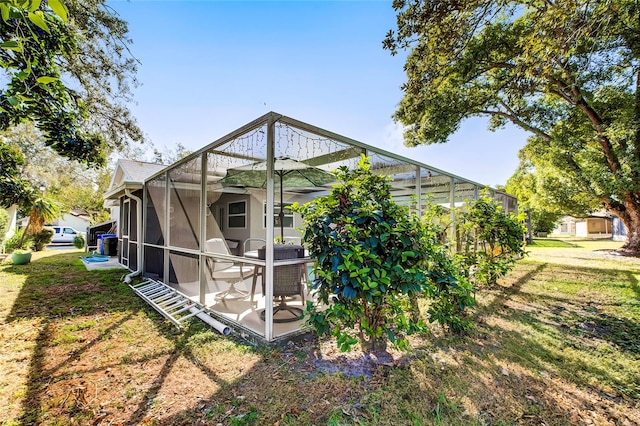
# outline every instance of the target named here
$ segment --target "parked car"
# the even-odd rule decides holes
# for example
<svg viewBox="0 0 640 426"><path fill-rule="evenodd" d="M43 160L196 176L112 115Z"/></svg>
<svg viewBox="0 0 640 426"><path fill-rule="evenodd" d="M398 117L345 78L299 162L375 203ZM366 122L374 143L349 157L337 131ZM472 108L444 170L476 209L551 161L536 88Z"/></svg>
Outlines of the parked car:
<svg viewBox="0 0 640 426"><path fill-rule="evenodd" d="M78 235L83 235L83 233L75 229L70 227L58 226L49 226L54 229L55 233L52 239L51 243L72 243L74 238Z"/></svg>

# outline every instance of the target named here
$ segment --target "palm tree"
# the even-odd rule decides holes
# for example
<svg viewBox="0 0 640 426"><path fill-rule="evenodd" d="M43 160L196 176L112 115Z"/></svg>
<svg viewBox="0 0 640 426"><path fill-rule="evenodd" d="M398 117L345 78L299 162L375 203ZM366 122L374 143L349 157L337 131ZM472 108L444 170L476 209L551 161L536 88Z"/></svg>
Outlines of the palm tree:
<svg viewBox="0 0 640 426"><path fill-rule="evenodd" d="M59 206L53 201L43 197L39 197L32 203L29 220L27 225L21 237L18 248L22 248L22 247L26 233L36 234L42 230L46 222L50 222L58 218L60 211Z"/></svg>

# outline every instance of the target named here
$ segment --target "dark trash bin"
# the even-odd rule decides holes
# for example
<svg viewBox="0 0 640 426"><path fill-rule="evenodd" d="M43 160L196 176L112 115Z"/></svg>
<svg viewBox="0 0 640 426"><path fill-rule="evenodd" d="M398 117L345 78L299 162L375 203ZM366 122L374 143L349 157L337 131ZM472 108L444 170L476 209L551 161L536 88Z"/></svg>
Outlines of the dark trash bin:
<svg viewBox="0 0 640 426"><path fill-rule="evenodd" d="M105 239L110 238L115 238L116 240L116 248L113 255L115 255L117 251L117 235L115 234L102 234L97 236L97 252L100 254L105 255L106 248L105 247Z"/></svg>
<svg viewBox="0 0 640 426"><path fill-rule="evenodd" d="M117 237L105 237L107 238L103 238L103 243L104 255L112 256L116 256L117 254L118 245L118 241Z"/></svg>

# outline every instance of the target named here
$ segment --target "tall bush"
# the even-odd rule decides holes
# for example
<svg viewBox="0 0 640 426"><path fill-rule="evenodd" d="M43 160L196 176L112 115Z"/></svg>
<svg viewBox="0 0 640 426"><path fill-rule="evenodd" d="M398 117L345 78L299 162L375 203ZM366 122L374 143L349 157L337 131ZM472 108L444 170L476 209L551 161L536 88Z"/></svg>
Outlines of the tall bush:
<svg viewBox="0 0 640 426"><path fill-rule="evenodd" d="M508 273L514 266L516 260L525 254L524 245L525 229L522 218L515 215L505 213L501 204L492 199L485 190L479 199L467 203L467 210L460 214L457 224L457 248L458 258L461 268L478 284L495 284L498 279Z"/></svg>
<svg viewBox="0 0 640 426"><path fill-rule="evenodd" d="M406 336L421 329L422 321L410 315L412 299L421 296L430 296L436 300L430 312L431 319L447 324L463 321L456 317L459 312L449 306L452 300L465 306L472 302L469 285L458 277L455 267L445 247L439 242L437 226L410 213L407 207L396 204L391 196L389 178L371 173L369 160L363 156L354 171L342 166L335 173L339 182L328 194L302 206L294 205L292 209L299 212L304 220L304 241L314 259L312 288L318 300L307 302L308 323L320 334L329 334L337 338L338 346L344 351L359 342L365 350L385 349L388 340L401 349L407 349ZM455 292L466 293L467 297L456 297Z"/></svg>
<svg viewBox="0 0 640 426"><path fill-rule="evenodd" d="M24 248L29 248L32 246L33 240L32 236L29 234L23 237L24 232L24 228L17 231L14 235L5 241L5 250L7 253L11 253L18 249Z"/></svg>
<svg viewBox="0 0 640 426"><path fill-rule="evenodd" d="M23 234L23 237L18 244L18 248L29 246L24 243L24 238L28 235L34 236L42 230L46 222L51 222L58 217L60 212L58 204L51 200L43 197L41 197L36 199L31 203L29 220Z"/></svg>
<svg viewBox="0 0 640 426"><path fill-rule="evenodd" d="M55 233L54 228L44 227L38 232L32 235L33 239L32 247L34 251L42 251L46 245L50 243Z"/></svg>
<svg viewBox="0 0 640 426"><path fill-rule="evenodd" d="M85 240L83 236L79 234L74 237L73 242L74 247L78 249L83 249L85 246Z"/></svg>

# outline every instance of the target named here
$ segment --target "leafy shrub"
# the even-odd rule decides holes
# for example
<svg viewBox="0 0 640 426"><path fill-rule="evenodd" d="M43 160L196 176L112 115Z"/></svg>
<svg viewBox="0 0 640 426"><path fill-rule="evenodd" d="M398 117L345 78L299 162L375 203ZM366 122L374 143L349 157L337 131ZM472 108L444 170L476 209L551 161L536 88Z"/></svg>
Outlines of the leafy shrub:
<svg viewBox="0 0 640 426"><path fill-rule="evenodd" d="M531 215L531 221L532 231L535 236L542 233L551 233L556 227L557 222L561 215L560 214L548 212L544 210L536 209L530 209Z"/></svg>
<svg viewBox="0 0 640 426"><path fill-rule="evenodd" d="M43 227L39 232L35 233L32 237L33 241L31 245L34 251L42 251L45 246L50 243L55 233L54 229L47 227Z"/></svg>
<svg viewBox="0 0 640 426"><path fill-rule="evenodd" d="M291 210L299 212L304 220L304 241L314 259L312 288L317 296L317 301L307 301L308 322L318 334L329 334L335 337L342 351L359 342L365 350L384 349L388 340L401 349L409 347L405 336L420 330L423 325L419 319L406 315L416 297L426 295L435 299L429 319L443 323L464 323L456 315L474 300L470 297L471 286L459 278L454 264L446 249L439 241L439 228L430 221L421 219L393 201L388 178L371 173L369 160L363 156L354 171L342 166L335 173L340 182L328 194L302 206L294 205ZM458 310L447 305L453 300L461 306Z"/></svg>
<svg viewBox="0 0 640 426"><path fill-rule="evenodd" d="M5 241L5 249L7 253L13 253L19 246L24 230L23 228L17 231L13 236ZM27 233L21 246L26 247L31 247L33 240L31 235Z"/></svg>
<svg viewBox="0 0 640 426"><path fill-rule="evenodd" d="M514 267L516 260L525 254L524 245L525 229L521 219L513 214L506 214L499 203L492 199L485 190L479 199L468 203L467 211L461 214L458 221L458 237L457 246L458 260L461 267L472 278L478 283L495 284L497 279L505 275Z"/></svg>
<svg viewBox="0 0 640 426"><path fill-rule="evenodd" d="M73 242L74 247L75 247L78 249L83 249L85 246L85 240L83 236L79 234L74 237Z"/></svg>

